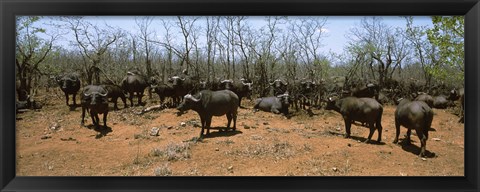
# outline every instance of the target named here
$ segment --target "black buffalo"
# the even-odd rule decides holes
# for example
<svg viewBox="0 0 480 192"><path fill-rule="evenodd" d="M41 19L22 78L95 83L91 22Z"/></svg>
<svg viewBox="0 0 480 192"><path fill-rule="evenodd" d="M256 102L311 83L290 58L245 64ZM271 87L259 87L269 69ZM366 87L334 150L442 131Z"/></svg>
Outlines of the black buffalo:
<svg viewBox="0 0 480 192"><path fill-rule="evenodd" d="M241 107L241 101L243 97L250 97L250 95L252 91L252 83L248 82L243 78L239 80L241 81L239 82L235 82L232 80L225 80L221 81L220 87L223 89L230 90L234 92L239 98L239 101L238 106Z"/></svg>
<svg viewBox="0 0 480 192"><path fill-rule="evenodd" d="M399 103L396 109L395 114L395 119L396 135L393 143L397 143L400 132L400 126L404 126L408 129L407 132L406 141L409 145L411 140L410 137L411 133L411 129L415 129L416 133L420 140L421 144L421 150L418 156L424 156L426 149L426 143L428 139L428 132L431 127L432 122L433 118L433 112L431 108L424 102L420 101L411 101L407 99L402 99Z"/></svg>
<svg viewBox="0 0 480 192"><path fill-rule="evenodd" d="M219 116L226 115L228 121L227 125L227 129L230 129L230 125L233 118L233 130L237 129L236 128L236 124L238 105L239 98L236 94L229 90L212 91L208 90L203 90L198 93L194 95L189 94L185 95L183 101L177 108L181 113L190 109L196 111L199 115L201 120L202 128L199 138L203 138L203 134L205 127L207 130L207 134L209 134L211 122L213 116Z"/></svg>
<svg viewBox="0 0 480 192"><path fill-rule="evenodd" d="M375 84L371 83L369 83L365 85L367 86L361 87L357 87L351 90L352 97L353 96L360 98L364 97L375 98L378 102L379 98L379 86Z"/></svg>
<svg viewBox="0 0 480 192"><path fill-rule="evenodd" d="M283 94L287 91L287 87L288 83L282 80L278 79L277 79L270 83L270 85L273 90L273 96L275 96Z"/></svg>
<svg viewBox="0 0 480 192"><path fill-rule="evenodd" d="M111 103L112 101L114 104L114 110L118 110L119 109L117 105L118 97L119 99L120 97L124 104L124 108L126 108L128 107L124 90L119 86L117 85L108 84L104 85L101 85L101 87L105 89L108 93L107 97L111 99Z"/></svg>
<svg viewBox="0 0 480 192"><path fill-rule="evenodd" d="M451 90L450 94L448 98L448 100L449 100L453 102L458 100L459 98L460 100L460 108L459 115L460 117L459 122L462 123L464 122L464 88L457 89L455 89Z"/></svg>
<svg viewBox="0 0 480 192"><path fill-rule="evenodd" d="M179 104L182 100L185 95L190 93L193 91L194 87L193 81L189 78L185 77L173 76L168 79L168 82L171 83L172 86L174 91L174 95L173 99L174 105L178 106Z"/></svg>
<svg viewBox="0 0 480 192"><path fill-rule="evenodd" d="M277 114L283 113L286 116L290 115L288 110L290 103L289 99L290 100L288 92L286 92L286 93L272 97L268 97L258 98L255 103L254 109L258 109L263 111L270 112Z"/></svg>
<svg viewBox="0 0 480 192"><path fill-rule="evenodd" d="M450 106L452 102L447 99L447 96L443 95L441 95L433 97L433 108L441 109L445 109L449 106Z"/></svg>
<svg viewBox="0 0 480 192"><path fill-rule="evenodd" d="M58 84L63 92L64 92L66 100L66 104L68 107L69 99L69 95L72 95L73 105L74 106L76 106L76 96L78 91L80 90L81 82L77 74L71 73L72 74L68 74L61 76L56 77L57 84Z"/></svg>
<svg viewBox="0 0 480 192"><path fill-rule="evenodd" d="M81 126L84 126L85 111L90 111L90 115L92 119L93 125L99 128L99 119L98 114L103 114L103 120L105 129L107 126L107 116L109 111L108 106L108 96L107 98L108 92L103 87L95 85L89 85L85 87L84 86L81 97L82 111L82 115Z"/></svg>
<svg viewBox="0 0 480 192"><path fill-rule="evenodd" d="M141 75L136 73L128 72L126 77L122 80L121 84L121 88L126 92L129 94L129 99L132 107L134 106L133 104L133 100L134 94L136 94L138 99L138 105L142 105L142 98L144 94L144 91L149 85L146 79L146 78Z"/></svg>
<svg viewBox="0 0 480 192"><path fill-rule="evenodd" d="M175 96L175 92L173 86L166 84L160 84L156 85L151 85L151 88L152 92L156 93L159 97L160 98L160 102L163 104L166 98L172 98L172 100ZM173 105L173 103L170 104Z"/></svg>
<svg viewBox="0 0 480 192"><path fill-rule="evenodd" d="M316 91L316 82L314 81L309 80L305 80L301 82L301 87L300 91L301 99L301 107L304 109L306 109L306 105L310 105L310 106L314 104L314 100Z"/></svg>
<svg viewBox="0 0 480 192"><path fill-rule="evenodd" d="M353 121L357 121L365 123L369 126L370 130L367 140L365 142L370 142L372 136L376 128L378 131L378 137L377 141L380 142L381 141L382 129L381 120L383 112L383 106L375 100L371 98L364 98L348 97L340 99L334 99L330 97L328 99L326 109L329 110L333 110L341 114L344 120L346 132L345 138L350 137L350 131L351 125Z"/></svg>
<svg viewBox="0 0 480 192"><path fill-rule="evenodd" d="M413 100L417 101L421 101L425 102L431 109L433 107L433 103L434 101L433 97L425 93L419 92L418 96Z"/></svg>

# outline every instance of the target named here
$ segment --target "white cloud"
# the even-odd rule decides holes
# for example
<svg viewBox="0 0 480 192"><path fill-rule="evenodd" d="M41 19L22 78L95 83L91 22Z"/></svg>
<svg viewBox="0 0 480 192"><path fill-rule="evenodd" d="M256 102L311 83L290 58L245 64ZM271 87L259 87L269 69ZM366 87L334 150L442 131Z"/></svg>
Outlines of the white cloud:
<svg viewBox="0 0 480 192"><path fill-rule="evenodd" d="M331 31L329 29L325 28L321 28L320 27L319 32L325 33L329 33Z"/></svg>

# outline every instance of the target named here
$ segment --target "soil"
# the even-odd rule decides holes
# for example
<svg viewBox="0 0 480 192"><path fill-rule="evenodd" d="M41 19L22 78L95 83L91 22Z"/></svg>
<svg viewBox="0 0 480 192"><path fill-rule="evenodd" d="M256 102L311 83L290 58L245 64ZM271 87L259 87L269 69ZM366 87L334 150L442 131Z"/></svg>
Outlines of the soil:
<svg viewBox="0 0 480 192"><path fill-rule="evenodd" d="M146 105L126 108L119 98L120 110L114 111L111 103L111 110L108 114L107 128L95 128L87 114L85 126L80 126L82 107L71 108L66 106L63 94L58 90L51 89L36 97L45 105L39 110L28 110L18 114L16 124L17 176L224 176L464 176L464 125L458 122L458 116L454 114L455 109L434 109L435 114L427 143L427 157L419 157L420 141L413 130L411 146L402 142L407 129L401 128L399 144L392 144L395 134L394 117L395 105L385 105L382 119L383 131L382 142L376 142L377 132L373 135L371 143L363 143L368 135L368 129L358 124L352 125L351 138L344 138L345 130L343 120L337 112L314 108L311 112L291 109L293 116L288 119L283 116L261 111L253 112L253 101L245 100L241 103L247 108L239 108L236 131L220 131L228 123L225 116L213 117L211 133L202 140L197 140L201 130L199 115L194 110L177 117L177 109L170 108L139 114L145 107L157 105L160 99L155 94L151 100L145 95ZM153 128L158 128L158 134L151 134Z"/></svg>

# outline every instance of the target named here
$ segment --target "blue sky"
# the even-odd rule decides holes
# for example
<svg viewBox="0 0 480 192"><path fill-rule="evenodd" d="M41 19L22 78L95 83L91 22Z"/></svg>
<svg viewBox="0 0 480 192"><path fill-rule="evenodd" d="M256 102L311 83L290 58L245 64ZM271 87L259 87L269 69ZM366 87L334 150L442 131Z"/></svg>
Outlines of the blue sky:
<svg viewBox="0 0 480 192"><path fill-rule="evenodd" d="M358 27L362 18L361 16L330 16L328 19L324 29L322 29L326 36L322 41L323 47L321 48L321 52L326 53L333 52L338 54L342 53L345 45L347 45L348 40L346 36L350 29L354 27ZM111 26L119 27L129 32L134 33L138 32L134 17L130 16L103 16L98 17L88 17L88 21L102 25L106 23ZM384 16L382 18L384 23L393 27L400 27L404 28L406 24L405 19L397 16ZM427 16L416 16L414 19L414 25L420 26L432 26L431 18ZM162 35L163 28L159 19L154 19L152 25L152 29L155 30L158 36ZM257 17L249 17L249 23L255 27L255 25L260 25L264 24L264 17L259 16ZM157 18L167 19L171 19L172 21L176 21L176 17L171 17L161 16ZM295 19L297 17L288 17L291 19ZM63 39L69 39L68 37Z"/></svg>

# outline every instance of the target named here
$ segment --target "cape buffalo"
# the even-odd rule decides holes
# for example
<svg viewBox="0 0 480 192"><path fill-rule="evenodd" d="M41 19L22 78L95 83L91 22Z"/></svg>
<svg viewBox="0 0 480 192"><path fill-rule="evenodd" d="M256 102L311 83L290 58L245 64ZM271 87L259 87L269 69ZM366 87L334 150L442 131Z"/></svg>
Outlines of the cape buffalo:
<svg viewBox="0 0 480 192"><path fill-rule="evenodd" d="M56 80L62 91L64 92L66 100L66 104L68 107L69 99L69 95L72 95L73 105L74 106L76 106L76 96L78 91L79 91L81 84L80 80L77 74L71 73L73 74L68 74L61 76L56 77Z"/></svg>
<svg viewBox="0 0 480 192"><path fill-rule="evenodd" d="M231 120L233 119L233 130L237 129L236 128L236 124L238 104L239 99L236 94L229 90L212 91L208 90L203 90L198 93L194 95L189 94L185 95L183 101L177 108L181 113L190 109L196 111L199 115L201 120L202 128L199 138L203 138L203 132L206 127L208 135L209 133L211 122L213 116L219 116L226 115L228 121L227 126L227 130L230 129Z"/></svg>
<svg viewBox="0 0 480 192"><path fill-rule="evenodd" d="M381 141L382 129L381 121L383 110L383 106L374 99L370 98L364 98L348 97L336 100L329 97L327 103L326 110L333 110L341 114L344 120L346 131L346 138L350 137L350 131L351 125L353 121L357 121L365 123L369 126L370 130L366 143L370 142L372 136L376 128L378 131L378 137L377 141L380 142Z"/></svg>
<svg viewBox="0 0 480 192"><path fill-rule="evenodd" d="M118 106L117 105L118 98L120 97L124 104L124 108L127 108L128 106L126 100L125 92L124 91L120 86L116 85L107 84L105 85L100 85L101 87L105 89L108 93L107 97L111 99L111 103L112 101L114 104L114 110L119 110Z"/></svg>
<svg viewBox="0 0 480 192"><path fill-rule="evenodd" d="M289 102L290 98L289 97L288 92L285 93L274 97L268 97L258 98L255 103L254 109L259 109L263 111L270 112L277 114L283 113L286 117L289 113L288 108L290 103Z"/></svg>
<svg viewBox="0 0 480 192"><path fill-rule="evenodd" d="M433 112L431 108L424 102L420 101L411 101L407 99L402 99L398 105L395 112L395 119L396 135L393 143L397 143L400 132L400 126L404 126L408 129L407 132L406 140L409 145L411 140L410 137L411 133L411 129L415 129L416 133L420 140L421 144L421 150L419 156L424 156L426 149L426 143L428 139L428 132L431 126L433 118Z"/></svg>
<svg viewBox="0 0 480 192"><path fill-rule="evenodd" d="M148 87L148 83L146 79L141 75L134 73L127 73L127 76L122 80L121 84L121 88L129 94L129 98L132 108L133 106L133 99L134 93L136 93L138 100L138 105L142 105L142 99L144 92L145 88Z"/></svg>
<svg viewBox="0 0 480 192"><path fill-rule="evenodd" d="M103 114L104 127L107 128L107 116L109 111L108 108L108 99L107 97L108 93L105 89L100 86L93 85L89 85L85 87L84 86L81 97L82 109L82 115L81 126L84 126L85 111L88 110L90 111L90 115L92 119L93 125L99 128L99 119L98 114Z"/></svg>

